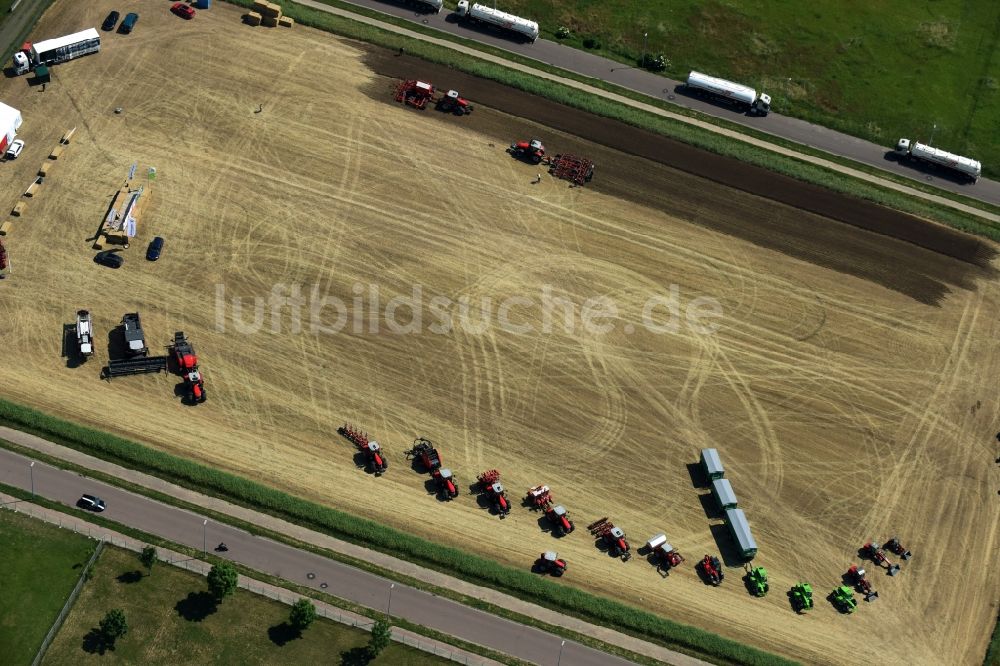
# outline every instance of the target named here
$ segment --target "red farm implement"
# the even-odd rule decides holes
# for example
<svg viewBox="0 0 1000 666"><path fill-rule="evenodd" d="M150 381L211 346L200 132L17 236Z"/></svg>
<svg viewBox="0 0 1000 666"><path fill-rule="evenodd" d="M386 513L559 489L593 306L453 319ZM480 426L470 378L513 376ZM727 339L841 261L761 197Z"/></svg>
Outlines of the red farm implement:
<svg viewBox="0 0 1000 666"><path fill-rule="evenodd" d="M395 101L421 110L425 109L427 105L434 97L434 87L432 84L416 80L405 80L397 85L394 97Z"/></svg>
<svg viewBox="0 0 1000 666"><path fill-rule="evenodd" d="M353 443L364 458L365 466L369 468L375 476L380 476L387 470L388 464L383 451L377 441L369 439L367 434L348 424L339 427L337 432Z"/></svg>
<svg viewBox="0 0 1000 666"><path fill-rule="evenodd" d="M556 156L549 161L549 170L550 174L558 178L570 181L579 186L583 185L592 179L594 170L594 163L588 159L567 154L556 155Z"/></svg>
<svg viewBox="0 0 1000 666"><path fill-rule="evenodd" d="M500 481L500 475L499 471L494 469L484 472L477 477L480 487L485 493L488 500L493 508L502 519L506 518L510 511L510 503L506 496L506 491Z"/></svg>
<svg viewBox="0 0 1000 666"><path fill-rule="evenodd" d="M698 563L698 567L708 583L714 586L719 586L724 578L724 570L718 557L712 556L706 554L701 562Z"/></svg>
<svg viewBox="0 0 1000 666"><path fill-rule="evenodd" d="M617 527L605 517L588 526L588 529L592 535L598 538L598 544L604 546L612 556L620 557L623 562L628 561L631 557L630 547L625 532Z"/></svg>

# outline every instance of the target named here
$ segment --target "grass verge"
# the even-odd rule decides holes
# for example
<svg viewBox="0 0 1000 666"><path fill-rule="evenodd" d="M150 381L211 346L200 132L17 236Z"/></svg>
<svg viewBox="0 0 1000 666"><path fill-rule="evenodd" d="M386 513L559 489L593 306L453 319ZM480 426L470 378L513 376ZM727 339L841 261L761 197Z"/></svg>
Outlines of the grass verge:
<svg viewBox="0 0 1000 666"><path fill-rule="evenodd" d="M152 449L122 438L88 428L0 399L0 422L123 466L161 477L188 488L258 510L306 527L502 591L675 649L708 657L722 663L749 664L789 664L788 660L694 627L683 625L631 606L566 586L560 586L525 571L504 566L482 557L421 539L379 524L301 499L243 478Z"/></svg>
<svg viewBox="0 0 1000 666"><path fill-rule="evenodd" d="M41 0L33 10L29 19L25 22L24 26L8 44L0 44L2 51L0 55L0 63L6 66L16 50L27 40L35 25L54 0ZM3 19L0 26L14 19L17 15L8 11L13 0L0 0L0 8ZM27 0L22 0L22 3L15 12L20 13L27 11L28 4Z"/></svg>
<svg viewBox="0 0 1000 666"><path fill-rule="evenodd" d="M997 623L994 629L991 641L988 648L984 661L984 666L1000 666L1000 615L998 615Z"/></svg>
<svg viewBox="0 0 1000 666"><path fill-rule="evenodd" d="M10 664L30 664L42 642L77 582L82 568L94 552L95 543L86 537L63 530L8 510L0 510L0 544L2 544L3 566L0 570L0 643L3 648L3 661Z"/></svg>
<svg viewBox="0 0 1000 666"><path fill-rule="evenodd" d="M299 636L287 623L290 607L240 588L218 606L208 593L204 577L175 567L157 565L147 577L132 552L108 546L100 557L89 580L45 657L48 664L72 666L109 661L124 663L158 663L167 654L172 663L264 664L273 663L329 664L331 656L339 655L342 663L360 663L369 634L320 617ZM372 664L407 664L427 666L449 663L445 659L393 642ZM109 651L103 644L96 629L99 621L112 607L123 609L130 629Z"/></svg>
<svg viewBox="0 0 1000 666"><path fill-rule="evenodd" d="M301 24L390 49L404 47L408 54L525 91L600 116L620 121L694 146L704 150L735 159L844 194L945 224L960 230L984 236L1000 242L1000 225L974 215L940 205L790 157L774 153L687 123L638 109L526 73L468 56L448 48L427 43L301 5L285 2L285 12ZM573 75L526 58L513 57L509 52L492 49L508 60L521 61L540 70L549 69L560 75L615 92L674 113L709 119L695 112L683 113L683 109L615 86L600 85L592 79ZM802 152L813 152L818 156L831 159L828 153L805 150L800 145L757 132L759 138ZM355 6L345 6L336 0L322 0L325 4L341 7L391 23L390 17L370 11L361 12ZM931 191L941 197L955 199L954 195L900 177L900 182L910 187ZM442 34L397 18L396 22L408 29L442 38ZM834 159L861 171L870 170L844 158ZM226 0L232 4L249 8L252 0ZM984 207L980 202L957 196L970 206ZM753 134L742 127L728 122L728 126L744 134ZM887 176L876 168L869 171L881 178ZM485 52L490 51L473 43L468 45Z"/></svg>

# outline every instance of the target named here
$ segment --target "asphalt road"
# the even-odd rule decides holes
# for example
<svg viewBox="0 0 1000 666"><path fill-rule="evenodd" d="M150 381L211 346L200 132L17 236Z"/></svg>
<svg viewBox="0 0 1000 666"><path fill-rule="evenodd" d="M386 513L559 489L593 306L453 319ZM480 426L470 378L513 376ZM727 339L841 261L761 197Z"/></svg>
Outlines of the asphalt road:
<svg viewBox="0 0 1000 666"><path fill-rule="evenodd" d="M929 183L939 188L1000 206L1000 182L982 179L976 184L961 181L941 172L925 169L913 164L897 162L888 158L891 147L876 144L797 119L772 113L765 117L751 117L730 108L686 96L678 90L680 82L557 43L540 39L533 44L524 44L500 34L459 23L447 9L438 14L418 13L404 4L403 0L344 0L355 5L372 9L540 61L572 72L602 80L713 116L907 177Z"/></svg>
<svg viewBox="0 0 1000 666"><path fill-rule="evenodd" d="M30 459L0 448L0 483L33 492L72 507L83 493L96 495L106 501L107 509L101 516L188 547L212 549L222 541L230 548L222 556L256 570L325 592L536 664L556 665L560 663L584 666L624 665L632 662L568 641L561 647L562 639L557 636L489 614L399 583L391 584L388 580L327 558L211 521L197 515L83 476L38 462L30 468Z"/></svg>

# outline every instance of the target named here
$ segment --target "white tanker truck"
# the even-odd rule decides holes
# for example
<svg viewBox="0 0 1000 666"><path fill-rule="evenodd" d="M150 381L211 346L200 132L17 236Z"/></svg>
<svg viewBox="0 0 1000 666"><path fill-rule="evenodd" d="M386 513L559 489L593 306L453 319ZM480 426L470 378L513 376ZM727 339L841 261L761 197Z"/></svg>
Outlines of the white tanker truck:
<svg viewBox="0 0 1000 666"><path fill-rule="evenodd" d="M973 159L957 155L902 137L897 143L895 153L906 159L912 159L948 168L964 175L975 183L981 175L981 163Z"/></svg>
<svg viewBox="0 0 1000 666"><path fill-rule="evenodd" d="M692 92L705 95L746 109L752 114L766 116L770 110L771 97L763 92L758 96L756 90L750 87L719 78L709 76L692 70L687 79L687 89Z"/></svg>
<svg viewBox="0 0 1000 666"><path fill-rule="evenodd" d="M532 43L536 40L539 34L538 24L533 21L478 4L470 5L469 0L459 0L456 11L459 18L471 23L476 23L493 26L514 34Z"/></svg>

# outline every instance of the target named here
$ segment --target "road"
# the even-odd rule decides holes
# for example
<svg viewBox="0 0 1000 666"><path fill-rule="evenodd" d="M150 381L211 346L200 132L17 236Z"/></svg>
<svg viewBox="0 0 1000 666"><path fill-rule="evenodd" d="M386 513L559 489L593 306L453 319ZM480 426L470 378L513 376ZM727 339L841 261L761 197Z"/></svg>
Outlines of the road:
<svg viewBox="0 0 1000 666"><path fill-rule="evenodd" d="M623 665L631 662L570 641L563 642L558 636L487 613L400 583L392 583L388 580L330 559L221 524L192 513L69 471L62 470L40 462L30 467L31 459L5 449L0 449L0 483L25 490L72 507L83 493L95 494L105 500L108 509L101 515L111 520L186 546L206 550L223 541L229 549L223 556L253 569L363 605L536 664L558 666L561 652L562 663L583 666ZM699 664L703 662L678 654L670 663Z"/></svg>
<svg viewBox="0 0 1000 666"><path fill-rule="evenodd" d="M686 96L678 90L680 82L555 42L539 39L533 44L523 44L508 38L457 22L447 9L438 14L418 14L398 0L344 0L351 4L375 10L552 65L571 72L605 81L715 117L916 180L923 181L942 189L995 205L1000 205L1000 182L984 179L975 184L957 181L937 173L930 173L915 166L887 159L889 147L876 144L801 120L773 113L765 117L751 117L729 108ZM302 4L313 6L319 3L297 0Z"/></svg>

